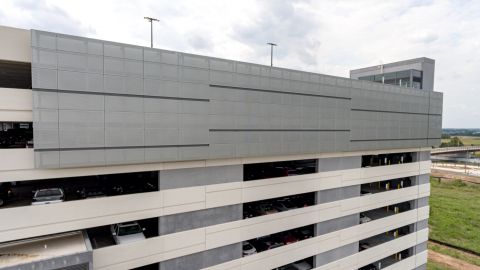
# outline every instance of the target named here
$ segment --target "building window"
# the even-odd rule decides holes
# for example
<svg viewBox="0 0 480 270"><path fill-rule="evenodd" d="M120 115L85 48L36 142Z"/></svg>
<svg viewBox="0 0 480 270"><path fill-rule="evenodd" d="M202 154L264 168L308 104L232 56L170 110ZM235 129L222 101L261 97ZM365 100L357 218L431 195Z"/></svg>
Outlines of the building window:
<svg viewBox="0 0 480 270"><path fill-rule="evenodd" d="M405 70L403 71L393 72L374 75L359 77L358 80L364 80L381 83L393 85L397 85L403 87L412 87L418 89L422 89L422 72L417 70Z"/></svg>
<svg viewBox="0 0 480 270"><path fill-rule="evenodd" d="M0 122L0 148L33 148L33 130L31 122Z"/></svg>
<svg viewBox="0 0 480 270"><path fill-rule="evenodd" d="M28 89L32 89L31 63L28 63L9 61L0 60L0 88L13 88Z"/></svg>

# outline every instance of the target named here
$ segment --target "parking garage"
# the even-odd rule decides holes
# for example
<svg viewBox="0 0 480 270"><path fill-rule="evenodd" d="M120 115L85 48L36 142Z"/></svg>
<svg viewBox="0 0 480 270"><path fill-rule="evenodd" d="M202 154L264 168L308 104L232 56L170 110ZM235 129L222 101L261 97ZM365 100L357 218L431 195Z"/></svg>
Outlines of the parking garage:
<svg viewBox="0 0 480 270"><path fill-rule="evenodd" d="M387 191L391 190L404 188L412 186L412 182L413 182L411 177L406 177L404 178L394 179L368 183L364 184L361 185L361 195L363 196L378 193Z"/></svg>
<svg viewBox="0 0 480 270"><path fill-rule="evenodd" d="M383 269L398 262L411 256L412 256L413 252L412 249L407 249L400 252L393 254L375 262L365 266L364 266L358 269L361 270L378 270Z"/></svg>
<svg viewBox="0 0 480 270"><path fill-rule="evenodd" d="M15 148L33 148L33 126L32 122L0 122L0 149Z"/></svg>
<svg viewBox="0 0 480 270"><path fill-rule="evenodd" d="M283 246L304 240L310 238L314 236L314 225L309 225L302 227L298 228L264 236L246 241L243 242L243 256L247 256L251 255Z"/></svg>
<svg viewBox="0 0 480 270"><path fill-rule="evenodd" d="M114 224L86 229L89 238L93 249L101 248L123 243L122 241L122 237L129 238L128 241L142 240L146 238L150 238L159 236L158 223L158 218L152 218L122 223L121 224L125 225L122 230L120 228L121 233L116 229Z"/></svg>
<svg viewBox="0 0 480 270"><path fill-rule="evenodd" d="M249 218L281 212L287 211L304 207L311 206L315 204L315 192L310 192L312 193L307 193L288 196L265 200L252 202L243 204L243 218Z"/></svg>
<svg viewBox="0 0 480 270"><path fill-rule="evenodd" d="M2 269L6 268L11 269L49 269L53 265L57 266L56 269L69 269L88 270L91 259L91 251L89 247L88 241L83 232L79 231L70 232L15 241L0 244L0 260L2 265Z"/></svg>
<svg viewBox="0 0 480 270"><path fill-rule="evenodd" d="M271 270L309 270L313 268L313 263L314 257L311 257L301 260L273 269Z"/></svg>
<svg viewBox="0 0 480 270"><path fill-rule="evenodd" d="M272 162L249 164L245 164L243 168L244 170L244 181L258 180L261 179L281 177L317 173L317 159L308 159L306 160L298 160L288 161Z"/></svg>
<svg viewBox="0 0 480 270"><path fill-rule="evenodd" d="M369 155L363 155L362 158L362 167L372 167L389 165L409 163L413 162L413 157L415 153L409 152L405 153L393 153L389 154Z"/></svg>
<svg viewBox="0 0 480 270"><path fill-rule="evenodd" d="M408 202L404 202L387 206L385 207L378 208L363 212L360 213L360 224L366 223L375 220L383 218L404 212L414 209L414 201L406 201Z"/></svg>
<svg viewBox="0 0 480 270"><path fill-rule="evenodd" d="M413 223L412 225L409 225L405 226L392 230L364 239L359 242L359 250L360 252L367 249L383 244L398 238L409 234L413 232L414 231L413 227Z"/></svg>
<svg viewBox="0 0 480 270"><path fill-rule="evenodd" d="M64 178L14 182L8 182L0 183L0 207L14 207L31 205L39 193L35 191L43 190L54 191L64 195L59 195L59 201L69 201L93 198L122 195L146 192L158 191L158 171L148 171L146 172L124 173ZM50 203L47 199L44 203Z"/></svg>

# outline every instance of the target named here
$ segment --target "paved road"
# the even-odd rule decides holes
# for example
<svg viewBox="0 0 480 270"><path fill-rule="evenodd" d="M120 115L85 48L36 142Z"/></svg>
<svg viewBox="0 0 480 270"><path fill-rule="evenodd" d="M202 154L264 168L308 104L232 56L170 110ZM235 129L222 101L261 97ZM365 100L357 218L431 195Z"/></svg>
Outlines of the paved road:
<svg viewBox="0 0 480 270"><path fill-rule="evenodd" d="M450 179L458 179L464 181L473 183L480 184L480 177L466 175L463 173L448 170L444 170L436 168L431 170L431 175L432 177Z"/></svg>

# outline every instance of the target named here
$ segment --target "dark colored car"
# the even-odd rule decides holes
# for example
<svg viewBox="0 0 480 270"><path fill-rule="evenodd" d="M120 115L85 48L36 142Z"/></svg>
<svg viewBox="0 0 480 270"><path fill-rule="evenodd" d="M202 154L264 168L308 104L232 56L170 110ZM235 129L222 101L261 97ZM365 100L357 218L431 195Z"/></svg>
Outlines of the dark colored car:
<svg viewBox="0 0 480 270"><path fill-rule="evenodd" d="M245 204L243 208L243 214L244 218L250 218L254 217L254 213L255 211L250 204Z"/></svg>
<svg viewBox="0 0 480 270"><path fill-rule="evenodd" d="M284 200L278 200L275 202L274 202L273 206L276 210L280 212L287 211L292 209L296 209L298 207L293 202L287 199L282 199Z"/></svg>
<svg viewBox="0 0 480 270"><path fill-rule="evenodd" d="M300 241L299 240L294 234L290 233L286 234L282 237L282 239L284 244L287 245L293 243Z"/></svg>
<svg viewBox="0 0 480 270"><path fill-rule="evenodd" d="M11 183L0 183L0 206L4 205L13 198L13 194L14 196L11 186L12 186Z"/></svg>
<svg viewBox="0 0 480 270"><path fill-rule="evenodd" d="M82 199L90 198L105 197L106 195L105 191L103 188L99 187L84 187L76 191L79 198Z"/></svg>
<svg viewBox="0 0 480 270"><path fill-rule="evenodd" d="M298 229L297 229L293 232L298 239L302 240L307 239L313 237L313 231L307 228L300 228Z"/></svg>
<svg viewBox="0 0 480 270"><path fill-rule="evenodd" d="M130 183L120 183L109 187L106 193L109 195L116 195L129 194L146 192L157 191L157 187L153 184L149 182L145 182L145 183L136 184Z"/></svg>
<svg viewBox="0 0 480 270"><path fill-rule="evenodd" d="M376 270L378 269L375 265L371 264L368 265L360 268L359 270Z"/></svg>

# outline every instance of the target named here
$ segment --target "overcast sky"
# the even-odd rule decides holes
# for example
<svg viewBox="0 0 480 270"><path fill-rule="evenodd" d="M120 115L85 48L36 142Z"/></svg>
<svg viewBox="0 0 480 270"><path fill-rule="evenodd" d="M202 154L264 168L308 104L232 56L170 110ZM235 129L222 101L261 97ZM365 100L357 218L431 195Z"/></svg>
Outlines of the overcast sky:
<svg viewBox="0 0 480 270"><path fill-rule="evenodd" d="M276 66L347 77L351 69L425 56L436 60L435 91L444 92L444 107L443 128L480 127L480 1L414 0L347 0L343 1L313 0L237 0L146 0L142 1L100 0L0 0L0 25L57 32L146 46L150 44L150 28L143 16L157 17L162 22L154 24L154 47L264 64L269 64L270 50L265 42L274 42L280 44L275 50L274 62Z"/></svg>

